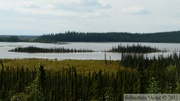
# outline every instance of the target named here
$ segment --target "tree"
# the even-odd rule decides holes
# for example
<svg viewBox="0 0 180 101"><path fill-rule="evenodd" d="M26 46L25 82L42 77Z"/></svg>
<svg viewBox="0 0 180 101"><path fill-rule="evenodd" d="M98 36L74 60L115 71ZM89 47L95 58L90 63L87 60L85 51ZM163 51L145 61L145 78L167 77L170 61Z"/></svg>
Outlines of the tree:
<svg viewBox="0 0 180 101"><path fill-rule="evenodd" d="M180 92L180 84L178 80L176 84L177 84L177 85L174 92L175 94L179 94Z"/></svg>
<svg viewBox="0 0 180 101"><path fill-rule="evenodd" d="M41 92L42 90L43 95L45 92L45 81L46 77L45 79L46 74L44 68L44 66L40 65L38 76L38 84L40 88L39 88Z"/></svg>
<svg viewBox="0 0 180 101"><path fill-rule="evenodd" d="M158 86L158 81L155 79L157 78L151 77L149 81L149 84L150 82L148 89L147 87L147 92L150 94L157 94L161 93L160 90L160 88Z"/></svg>

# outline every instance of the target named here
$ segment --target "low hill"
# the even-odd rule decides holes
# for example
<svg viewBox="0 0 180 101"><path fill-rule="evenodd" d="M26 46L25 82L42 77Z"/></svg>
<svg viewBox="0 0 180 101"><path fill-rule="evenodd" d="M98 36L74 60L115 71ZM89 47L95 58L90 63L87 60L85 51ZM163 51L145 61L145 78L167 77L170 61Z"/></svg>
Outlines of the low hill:
<svg viewBox="0 0 180 101"><path fill-rule="evenodd" d="M90 33L74 32L69 32L53 34L49 34L40 36L35 40L38 42L155 42L172 43L180 43L180 31L173 31L169 32L165 32L149 33L136 33L118 32L114 32L98 33L94 32Z"/></svg>
<svg viewBox="0 0 180 101"><path fill-rule="evenodd" d="M30 42L36 40L39 36L23 35L0 35L0 42Z"/></svg>

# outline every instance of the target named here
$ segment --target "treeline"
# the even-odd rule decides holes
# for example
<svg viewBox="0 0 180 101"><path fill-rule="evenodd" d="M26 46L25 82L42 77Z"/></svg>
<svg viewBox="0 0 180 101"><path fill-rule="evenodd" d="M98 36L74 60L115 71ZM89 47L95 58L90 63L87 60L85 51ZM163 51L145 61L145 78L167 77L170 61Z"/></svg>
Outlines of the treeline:
<svg viewBox="0 0 180 101"><path fill-rule="evenodd" d="M137 54L122 54L122 56L121 65L127 68L129 68L137 70L138 78L140 84L139 88L140 93L153 93L164 94L180 93L180 54L174 53L165 58L162 56L151 58L149 58L145 56Z"/></svg>
<svg viewBox="0 0 180 101"><path fill-rule="evenodd" d="M0 42L22 42L24 40L22 40L17 36L0 36Z"/></svg>
<svg viewBox="0 0 180 101"><path fill-rule="evenodd" d="M28 68L20 67L5 67L2 63L2 68L0 71L0 100L10 101L8 100L15 101L19 100L22 101L73 101L123 101L123 95L126 94L176 94L180 93L180 56L177 54L171 55L167 58L160 57L156 58L149 59L144 57L140 55L127 55L123 54L121 63L126 69L117 69L117 72L113 73L106 71L100 70L97 72L95 71L86 73L82 71L80 72L76 71L76 67L70 66L67 68L62 68L62 70L55 72L45 70L41 64L38 70L34 66L34 69L30 70Z"/></svg>
<svg viewBox="0 0 180 101"><path fill-rule="evenodd" d="M124 46L120 44L120 45L111 48L113 49L109 50L109 52L114 52L129 53L149 53L156 52L160 52L162 51L156 48L153 48L149 46L143 46L139 44L135 45L133 44L132 46L126 45L128 46Z"/></svg>
<svg viewBox="0 0 180 101"><path fill-rule="evenodd" d="M169 56L165 57L162 56L164 55L160 55L157 57L151 57L151 58L142 54L134 54L122 53L121 58L121 65L127 67L135 68L141 65L144 69L157 69L162 70L160 69L165 68L170 65L174 66L178 69L180 69L179 66L180 68L180 53L177 53L169 54Z"/></svg>
<svg viewBox="0 0 180 101"><path fill-rule="evenodd" d="M85 52L95 52L93 50L87 49L70 49L62 47L63 48L43 48L31 46L27 47L18 47L14 49L8 51L13 52L20 52L35 53L73 53L82 52L80 53Z"/></svg>
<svg viewBox="0 0 180 101"><path fill-rule="evenodd" d="M0 42L42 42L47 43L51 42L55 43L60 42L155 42L172 43L178 43L180 42L179 37L180 39L180 31L163 32L151 33L137 33L119 32L101 32L103 33L95 32L81 32L67 31L69 32L61 33L53 33L40 36L11 36L1 35L0 38Z"/></svg>
<svg viewBox="0 0 180 101"><path fill-rule="evenodd" d="M40 36L23 35L12 35L14 36L10 35L0 35L0 42L33 42Z"/></svg>
<svg viewBox="0 0 180 101"><path fill-rule="evenodd" d="M70 32L61 33L53 34L55 33L39 36L36 41L39 42L156 42L173 43L178 43L180 42L179 37L180 39L180 31L165 32L153 33L138 33L116 32L97 33L95 32L93 33L89 32L85 33L81 32L72 32L68 31Z"/></svg>

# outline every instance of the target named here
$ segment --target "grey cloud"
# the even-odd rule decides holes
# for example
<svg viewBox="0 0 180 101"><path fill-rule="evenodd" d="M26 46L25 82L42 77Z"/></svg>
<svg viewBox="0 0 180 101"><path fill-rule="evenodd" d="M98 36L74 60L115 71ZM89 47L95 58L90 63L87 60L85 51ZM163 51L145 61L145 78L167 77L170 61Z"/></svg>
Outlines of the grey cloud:
<svg viewBox="0 0 180 101"><path fill-rule="evenodd" d="M97 9L106 9L111 8L111 5L107 4L100 3L98 0L83 0L82 2L78 3L72 3L64 4L58 3L60 4L55 4L57 9L63 10L65 11L69 11L72 12L70 11L82 13L92 12Z"/></svg>
<svg viewBox="0 0 180 101"><path fill-rule="evenodd" d="M91 7L105 8L111 8L111 6L107 4L103 4L101 3L97 0L85 0L82 2L82 6Z"/></svg>
<svg viewBox="0 0 180 101"><path fill-rule="evenodd" d="M35 2L30 1L27 1L20 3L21 6L25 8L39 8L39 4Z"/></svg>
<svg viewBox="0 0 180 101"><path fill-rule="evenodd" d="M28 6L24 7L26 8L39 8L39 6L35 5L30 5Z"/></svg>
<svg viewBox="0 0 180 101"><path fill-rule="evenodd" d="M150 14L150 11L145 8L141 7L128 7L130 8L126 8L121 11L126 14L140 15L146 15Z"/></svg>

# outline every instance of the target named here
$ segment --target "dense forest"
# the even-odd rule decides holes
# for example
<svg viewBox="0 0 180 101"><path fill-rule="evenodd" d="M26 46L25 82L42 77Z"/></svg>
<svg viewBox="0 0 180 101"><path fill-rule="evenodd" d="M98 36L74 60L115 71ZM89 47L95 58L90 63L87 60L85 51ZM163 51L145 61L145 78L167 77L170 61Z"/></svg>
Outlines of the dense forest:
<svg viewBox="0 0 180 101"><path fill-rule="evenodd" d="M160 52L162 51L156 48L153 48L149 46L143 46L139 44L135 45L133 44L132 46L126 45L128 46L124 46L120 44L120 45L114 47L113 46L111 50L108 51L110 52L114 52L129 53L149 53L156 52Z"/></svg>
<svg viewBox="0 0 180 101"><path fill-rule="evenodd" d="M179 37L180 39L180 31L165 32L153 33L138 33L116 32L97 33L95 32L90 33L90 32L85 33L81 32L70 32L69 30L69 32L53 34L53 33L51 34L43 35L37 38L36 42L157 42L174 43L178 43L180 42Z"/></svg>
<svg viewBox="0 0 180 101"><path fill-rule="evenodd" d="M0 42L34 42L35 39L38 39L36 38L40 36L34 36L28 35L30 36L26 35L28 36L24 35L19 36L21 35L0 35Z"/></svg>
<svg viewBox="0 0 180 101"><path fill-rule="evenodd" d="M14 36L5 35L1 35L0 38L0 42L42 42L46 43L51 42L55 43L58 42L154 42L173 43L178 43L180 42L179 37L180 39L180 31L163 32L149 33L137 33L119 32L101 32L103 33L95 32L83 32L67 31L69 32L61 33L57 33L45 34L41 36L18 36L14 35Z"/></svg>
<svg viewBox="0 0 180 101"><path fill-rule="evenodd" d="M0 36L0 42L21 42L22 40L17 36Z"/></svg>
<svg viewBox="0 0 180 101"><path fill-rule="evenodd" d="M65 68L61 67L62 69L58 71L51 71L45 70L43 65L38 66L40 68L34 67L34 69L29 69L25 67L14 67L4 66L1 60L2 65L0 71L0 99L4 101L36 101L93 101L123 101L123 94L168 94L175 94L180 93L180 56L177 54L170 55L166 58L160 56L157 58L147 58L141 55L135 55L137 54L132 55L122 54L122 59L119 65L125 67L125 69L118 69L115 73L102 70L92 72L92 71L85 73L85 71L78 72L74 66L69 66L69 68Z"/></svg>
<svg viewBox="0 0 180 101"><path fill-rule="evenodd" d="M82 52L80 53L85 52L95 52L93 50L87 49L68 49L63 47L61 48L43 48L31 46L27 47L18 47L14 49L8 50L11 52L19 52L34 53L79 53Z"/></svg>

